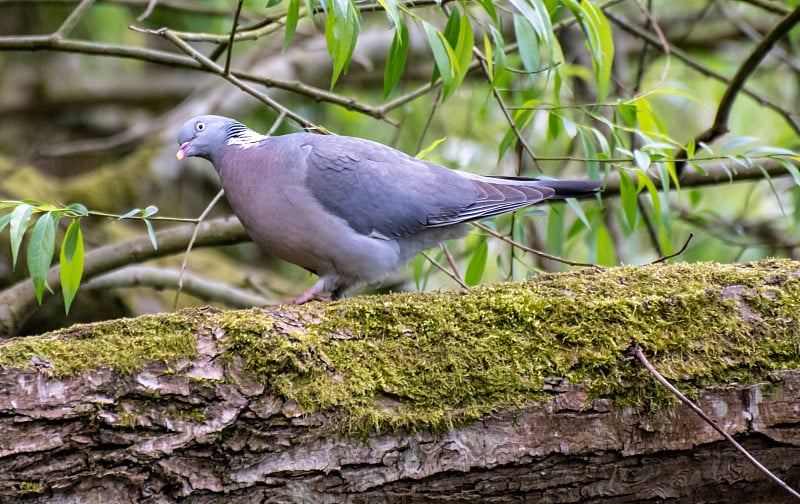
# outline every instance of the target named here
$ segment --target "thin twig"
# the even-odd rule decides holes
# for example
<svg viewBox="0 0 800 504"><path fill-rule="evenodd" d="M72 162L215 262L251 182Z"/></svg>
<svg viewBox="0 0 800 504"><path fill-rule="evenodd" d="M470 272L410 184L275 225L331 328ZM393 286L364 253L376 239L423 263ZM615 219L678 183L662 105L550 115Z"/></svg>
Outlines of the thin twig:
<svg viewBox="0 0 800 504"><path fill-rule="evenodd" d="M457 265L449 249L445 243L441 241L440 247L444 253L447 260L451 268L459 283L465 288L465 283L462 281L463 277L460 273L458 269Z"/></svg>
<svg viewBox="0 0 800 504"><path fill-rule="evenodd" d="M707 423L715 430L719 433L762 472L794 497L800 500L800 494L766 468L756 459L729 434L689 399L678 390L655 369L644 355L641 346L634 340L633 347L634 354L642 364L656 379L660 383L694 411Z"/></svg>
<svg viewBox="0 0 800 504"><path fill-rule="evenodd" d="M200 227L200 225L219 200L224 194L224 190L220 190L197 219L195 227L184 254L183 260L177 280L177 284L175 296L172 309L176 311L181 291L183 287L183 276L188 264L188 258L198 234Z"/></svg>
<svg viewBox="0 0 800 504"><path fill-rule="evenodd" d="M530 248L506 236L496 232L488 227L478 222L471 222L470 224L479 229L520 249L538 256L547 259L573 266L577 266L590 267L600 269L604 269L602 266L590 263L585 263L573 261L556 256Z"/></svg>
<svg viewBox="0 0 800 504"><path fill-rule="evenodd" d="M422 147L425 137L430 126L433 120L433 118L440 102L441 97L443 93L443 88L439 87L430 112L428 116L419 139L416 151L418 153L422 151Z"/></svg>
<svg viewBox="0 0 800 504"><path fill-rule="evenodd" d="M690 242L695 235L693 232L690 232L686 240L681 248L675 253L663 256L649 263L650 264L655 264L663 262L678 256L682 254L687 248Z"/></svg>
<svg viewBox="0 0 800 504"><path fill-rule="evenodd" d="M237 29L240 15L243 4L243 0L239 0L236 10L235 10L233 22L229 40L228 41L226 59L224 70L224 75L229 77L230 71L231 60L234 42L234 38L236 34Z"/></svg>
<svg viewBox="0 0 800 504"><path fill-rule="evenodd" d="M658 233L653 222L644 205L643 196L640 192L636 197L637 199L637 206L643 219L651 242L656 251L661 256L665 255L659 240Z"/></svg>
<svg viewBox="0 0 800 504"><path fill-rule="evenodd" d="M450 271L439 263L426 252L422 251L421 254L430 262L437 268L447 275L461 286L462 288L466 289L470 288L459 278Z"/></svg>
<svg viewBox="0 0 800 504"><path fill-rule="evenodd" d="M266 134L266 136L271 136L275 133L282 123L286 116L286 113L283 111L281 111L278 116L269 130Z"/></svg>
<svg viewBox="0 0 800 504"><path fill-rule="evenodd" d="M233 74L225 74L223 68L196 50L190 45L175 35L171 30L163 28L158 30L152 30L136 28L137 31L158 35L163 37L170 41L174 44L186 54L194 59L204 67L216 73L243 91L258 99L278 112L285 112L287 116L306 129L313 130L322 130L317 125L285 107L266 94L258 91L244 82Z"/></svg>
<svg viewBox="0 0 800 504"><path fill-rule="evenodd" d="M94 0L82 0L69 15L57 30L51 36L56 39L61 39L69 34L77 24L82 16L88 11L94 3Z"/></svg>
<svg viewBox="0 0 800 504"><path fill-rule="evenodd" d="M155 7L159 0L149 0L145 10L140 16L136 18L137 22L141 22L151 15Z"/></svg>

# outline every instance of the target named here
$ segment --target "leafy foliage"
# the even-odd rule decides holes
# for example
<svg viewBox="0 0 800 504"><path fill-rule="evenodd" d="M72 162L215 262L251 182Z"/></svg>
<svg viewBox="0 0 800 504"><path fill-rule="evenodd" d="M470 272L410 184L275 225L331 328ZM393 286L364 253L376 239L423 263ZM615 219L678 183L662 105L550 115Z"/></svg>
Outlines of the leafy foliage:
<svg viewBox="0 0 800 504"><path fill-rule="evenodd" d="M550 253L599 264L644 263L674 251L690 231L700 233L682 259L732 261L774 255L796 255L800 242L800 172L796 141L800 129L795 112L780 104L796 102L796 90L774 84L796 81L796 66L782 64L796 60L800 45L785 35L773 42L790 40L770 65L742 66L758 45L740 35L749 20L770 15L769 27L792 11L774 2L769 8L723 0L703 11L691 2L670 3L670 16L663 16L665 7L592 0L529 0L423 3L384 0L368 3L345 0L267 0L244 4L229 76L203 61L218 63L227 55L230 33L229 5L217 2L174 13L155 3L152 19L139 22L130 7L112 4L72 8L77 24L61 27L57 39L72 42L108 43L102 54L125 54L154 63L175 64L176 53L135 47L143 38L126 30L130 24L153 36L169 32L188 61L184 68L201 68L242 89L241 82L282 89L280 97L271 101L253 87L247 91L275 111L253 108L241 118L266 130L277 115L285 132L299 127L372 138L439 163L486 174L602 179L609 185L603 199L539 207L496 219L486 225L519 245L501 245L479 232L450 247L468 285L489 280L523 278L541 269L565 269L560 265L532 258L519 246L545 249ZM55 281L46 275L60 243L61 287L68 308L83 277L83 234L89 235L86 208L49 206L12 190L14 200L0 204L0 231L8 230L11 266L24 254L39 302ZM313 82L309 72L298 72L282 81L277 75L248 74L245 56L264 58L266 48L280 46L291 66L307 63L325 68L323 81ZM703 20L713 15L733 33L717 43L710 35L694 46L690 39L713 26L675 25L673 18ZM439 287L436 268L421 258L412 264L418 288ZM106 217L143 220L153 247L157 246L151 223L154 206ZM321 59L305 53L313 36L328 49ZM225 92L196 98L208 109L221 106ZM365 46L358 65L351 65L360 37ZM140 194L127 207L151 203L150 194ZM35 195L38 199L74 201L82 198ZM725 95L739 96L731 109L724 110ZM87 64L82 72L90 79L98 69ZM730 185L744 177L762 182ZM442 263L443 252L435 251L432 259ZM54 20L67 11L52 9Z"/></svg>
<svg viewBox="0 0 800 504"><path fill-rule="evenodd" d="M35 200L9 201L0 201L0 209L13 208L11 212L0 217L0 233L8 224L14 264L25 234L29 234L27 250L27 265L38 303L41 304L45 288L52 293L52 289L46 281L55 252L58 224L62 218L70 220L62 239L59 255L59 270L61 289L67 315L79 287L83 275L84 261L84 249L82 232L80 226L81 220L91 214L120 219L138 218L145 223L153 248L157 248L156 236L149 218L159 210L152 205L144 209L135 209L121 216L116 216L100 212L90 212L83 204L75 203L61 207ZM34 215L38 215L32 227L31 222Z"/></svg>

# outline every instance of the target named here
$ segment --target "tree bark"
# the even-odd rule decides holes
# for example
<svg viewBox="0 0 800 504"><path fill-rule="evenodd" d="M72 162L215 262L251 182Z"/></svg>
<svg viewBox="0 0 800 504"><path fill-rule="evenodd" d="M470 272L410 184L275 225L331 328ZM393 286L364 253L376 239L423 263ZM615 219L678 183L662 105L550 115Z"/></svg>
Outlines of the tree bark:
<svg viewBox="0 0 800 504"><path fill-rule="evenodd" d="M589 356L575 343L572 368L558 376L551 368L533 396L517 395L530 381L523 380L478 400L487 412L476 419L456 419L468 406L419 403L389 376L412 359L431 321L423 316L415 327L402 313L427 310L437 303L470 319L469 303L485 325L448 327L454 340L470 332L483 332L464 342L482 356L480 342L490 341L506 360L534 359L536 355L520 355L514 342L491 339L505 330L488 319L498 310L523 328L522 313L537 319L542 353L555 352L545 342L564 319L542 315L557 307L586 311L582 332L614 337L622 331L620 310L634 299L637 316L662 318L665 325L653 328L662 337L649 341L647 324L636 329L659 370L697 398L700 406L766 466L796 489L800 484L800 368L797 364L797 321L778 311L800 300L800 264L789 261L768 261L749 266L689 265L616 268L548 276L529 283L497 285L461 293L430 293L362 298L307 307L233 312L198 310L76 327L55 333L0 342L0 500L28 502L174 502L190 498L193 503L228 502L790 502L788 494L764 476L684 404L658 407L646 400L635 404L612 386L615 371L627 373L619 380L629 388L655 391L653 381L619 345L608 353L618 359L605 366L593 361L598 377L585 381L578 371ZM388 363L380 390L366 392L376 402L375 414L413 414L438 408L455 419L449 429L426 428L426 423L406 421L407 428L390 428L390 422L358 423L357 403L340 394L329 408L314 408L313 396L301 392L319 379L328 378L338 391L348 389L361 359L354 345L366 345L378 357L390 340L399 341L406 354ZM158 332L160 337L141 363L107 365L109 346L131 344L126 353L139 352L141 333ZM411 363L409 368L448 385L438 366L435 347L420 347L427 364ZM477 390L494 375L461 375L452 370L460 388ZM165 350L172 333L190 331L188 349ZM72 359L64 351L97 343L95 359ZM680 333L687 316L702 319L708 334ZM377 317L382 309L392 316L365 333L357 321ZM721 307L730 324L720 337L710 314ZM579 281L598 302L592 305L574 283L565 288L564 281ZM725 374L714 366L742 361L734 375ZM323 325L335 316L352 317L350 325ZM696 337L676 354L668 345ZM533 302L518 310L510 306L527 295ZM608 279L616 280L616 295L604 291ZM688 350L717 337L696 356ZM705 287L692 287L693 273L705 280ZM302 343L297 353L281 353L288 346ZM774 357L769 366L762 358L764 347ZM395 321L402 331L381 332ZM681 368L698 359L698 371ZM690 303L695 294L705 304ZM600 346L590 352L600 358Z"/></svg>

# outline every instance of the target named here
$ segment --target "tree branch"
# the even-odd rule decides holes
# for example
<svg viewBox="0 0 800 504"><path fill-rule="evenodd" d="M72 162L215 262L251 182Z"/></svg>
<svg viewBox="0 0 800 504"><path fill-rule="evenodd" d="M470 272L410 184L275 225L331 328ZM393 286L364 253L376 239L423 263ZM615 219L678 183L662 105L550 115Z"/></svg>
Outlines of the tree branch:
<svg viewBox="0 0 800 504"><path fill-rule="evenodd" d="M800 20L800 6L779 22L762 40L739 67L735 75L730 81L726 90L718 106L714 121L711 127L700 134L695 139L695 143L710 142L729 131L728 124L731 110L736 97L743 88L745 82L760 64L763 59L771 51L772 47L792 29ZM686 164L685 162L676 164L676 171L679 176ZM681 158L686 156L686 151L682 148L675 157Z"/></svg>
<svg viewBox="0 0 800 504"><path fill-rule="evenodd" d="M781 115L790 127L800 134L800 124L795 119L793 113L742 85L741 92L753 99L759 104L772 110ZM731 80L724 76L710 69L670 43L669 47L670 53L688 66L702 74L729 85ZM654 46L661 47L657 37L611 12L605 12L607 17L625 31L648 41Z"/></svg>
<svg viewBox="0 0 800 504"><path fill-rule="evenodd" d="M184 250L195 229L194 223L170 228L155 233L159 248L153 249L149 237L145 235L129 240L104 246L86 253L84 259L83 281L89 280L96 276L126 265L142 262L153 258L167 256ZM31 280L27 278L0 292L0 338L14 335L36 308L36 298ZM237 219L231 217L209 220L200 225L195 247L226 245L244 242L249 239ZM47 282L55 293L60 292L60 271L58 266L53 266L48 273Z"/></svg>
<svg viewBox="0 0 800 504"><path fill-rule="evenodd" d="M180 278L182 292L198 298L208 302L218 302L234 308L250 308L256 306L267 306L275 303L255 293L234 287L224 282L212 281L190 272L185 272L170 268L137 265L125 267L94 277L81 287L88 290L100 290L120 288L147 287L159 290L168 289L172 290L176 289Z"/></svg>

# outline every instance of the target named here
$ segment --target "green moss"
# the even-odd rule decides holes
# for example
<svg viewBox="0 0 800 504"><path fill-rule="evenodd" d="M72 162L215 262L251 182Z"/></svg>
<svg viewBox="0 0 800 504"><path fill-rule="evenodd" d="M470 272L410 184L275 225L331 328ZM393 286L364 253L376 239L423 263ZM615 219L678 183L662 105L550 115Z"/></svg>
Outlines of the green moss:
<svg viewBox="0 0 800 504"><path fill-rule="evenodd" d="M104 364L128 372L148 358L167 359L193 355L196 327L224 331L228 367L242 366L278 396L295 402L301 412L331 411L338 416L341 431L353 434L401 429L443 431L500 409L549 399L551 378L564 378L587 387L591 399L602 396L650 412L670 404L673 399L629 354L632 342L637 340L654 366L690 397L707 386L760 381L772 370L800 369L800 263L773 259L749 265L687 264L613 268L540 276L526 283L487 285L464 292L431 292L355 298L334 303L314 303L273 312L261 309L218 312L186 311L78 327L55 334L0 343L0 365L25 365L33 354L51 360L61 374Z"/></svg>
<svg viewBox="0 0 800 504"><path fill-rule="evenodd" d="M19 490L21 495L25 495L40 494L44 493L46 486L44 483L32 481L23 481L19 483Z"/></svg>
<svg viewBox="0 0 800 504"><path fill-rule="evenodd" d="M786 261L766 261L753 265L684 264L664 266L625 267L543 276L526 284L494 284L469 291L365 297L305 308L310 323L302 330L275 330L272 320L255 312L229 312L226 316L233 350L280 395L295 400L306 412L335 409L345 418L345 429L446 429L475 419L499 408L547 399L544 381L555 376L586 385L591 399L607 395L619 404L658 410L674 400L627 352L634 340L640 343L656 368L692 397L705 386L759 381L770 370L800 367L800 342L797 319L800 296L800 279L782 269L800 269L799 264ZM728 285L741 285L744 293L738 298L752 311L750 320L736 307L737 299L722 300L720 293Z"/></svg>
<svg viewBox="0 0 800 504"><path fill-rule="evenodd" d="M188 310L174 314L147 315L133 319L121 319L93 324L78 325L56 332L10 340L0 343L0 367L28 367L35 356L52 362L54 376L67 376L89 369L108 367L127 374L139 368L148 360L172 361L181 357L193 358L197 353L195 332L198 312Z"/></svg>

